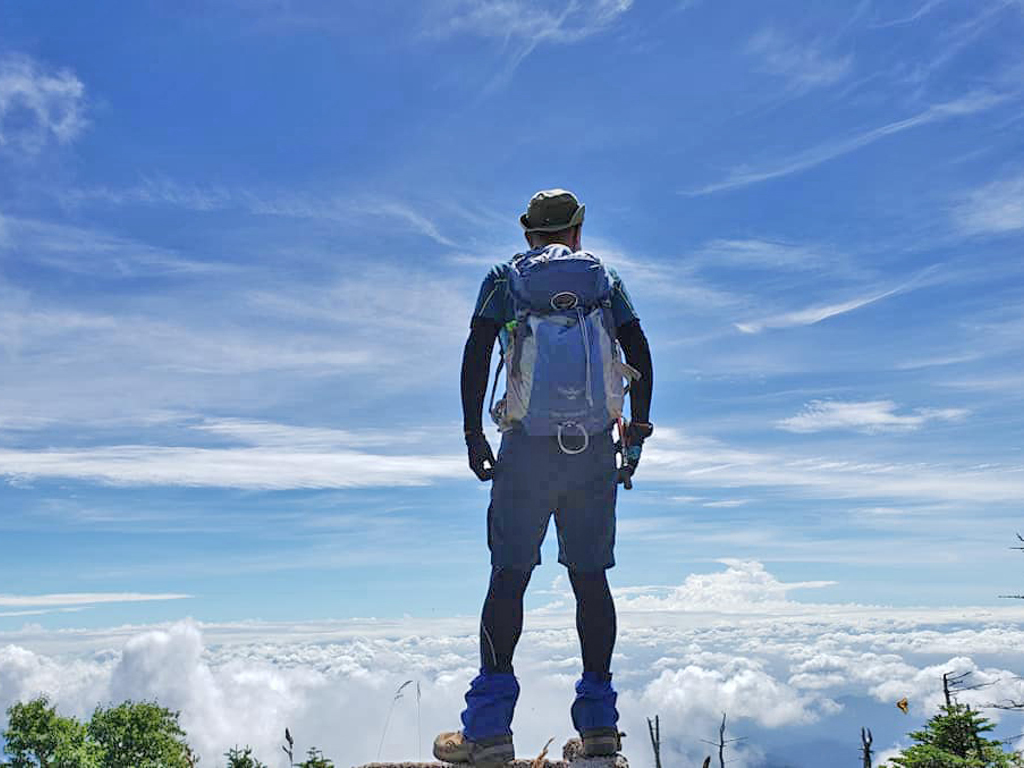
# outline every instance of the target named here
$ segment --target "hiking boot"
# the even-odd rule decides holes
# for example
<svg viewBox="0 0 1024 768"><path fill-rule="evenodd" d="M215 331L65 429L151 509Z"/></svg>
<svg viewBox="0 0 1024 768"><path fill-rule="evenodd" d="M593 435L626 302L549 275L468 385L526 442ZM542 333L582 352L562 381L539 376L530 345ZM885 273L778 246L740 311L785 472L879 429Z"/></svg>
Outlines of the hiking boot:
<svg viewBox="0 0 1024 768"><path fill-rule="evenodd" d="M496 736L473 741L466 739L461 731L441 733L434 741L433 753L436 758L443 762L469 764L478 768L500 768L515 758L511 735Z"/></svg>
<svg viewBox="0 0 1024 768"><path fill-rule="evenodd" d="M624 734L620 733L616 727L592 729L581 733L582 741L582 752L584 757L613 756L621 749L621 738Z"/></svg>

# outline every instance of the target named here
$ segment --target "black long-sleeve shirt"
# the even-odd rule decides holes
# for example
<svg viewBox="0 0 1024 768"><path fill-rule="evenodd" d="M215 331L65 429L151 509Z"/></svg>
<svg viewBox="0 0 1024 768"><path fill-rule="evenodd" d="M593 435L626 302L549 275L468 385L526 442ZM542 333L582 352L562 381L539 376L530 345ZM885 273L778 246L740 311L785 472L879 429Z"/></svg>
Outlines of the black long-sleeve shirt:
<svg viewBox="0 0 1024 768"><path fill-rule="evenodd" d="M464 430L469 431L480 431L482 427L482 411L487 392L491 357L500 328L498 323L488 318L476 316L472 319L470 334L465 346L461 375L462 402L464 417ZM641 378L630 385L630 408L632 420L648 424L653 387L653 367L648 342L638 320L633 320L617 328L617 336L628 364L640 372Z"/></svg>

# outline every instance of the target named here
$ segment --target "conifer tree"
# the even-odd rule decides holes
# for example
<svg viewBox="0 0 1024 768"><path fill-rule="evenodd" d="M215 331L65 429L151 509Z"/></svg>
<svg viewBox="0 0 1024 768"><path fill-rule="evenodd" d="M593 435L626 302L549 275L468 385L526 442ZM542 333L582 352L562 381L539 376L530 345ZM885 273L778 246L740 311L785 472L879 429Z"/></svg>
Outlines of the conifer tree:
<svg viewBox="0 0 1024 768"><path fill-rule="evenodd" d="M260 761L252 755L253 749L247 745L244 749L239 749L237 746L227 751L224 756L228 759L227 768L267 768L266 764Z"/></svg>
<svg viewBox="0 0 1024 768"><path fill-rule="evenodd" d="M996 727L978 712L963 704L953 702L940 708L940 713L931 718L923 729L909 734L916 743L888 762L881 768L1024 768L1024 758L1019 754L1006 753L999 741L987 739L984 735Z"/></svg>
<svg viewBox="0 0 1024 768"><path fill-rule="evenodd" d="M319 750L315 748L309 748L307 755L307 760L298 764L297 768L334 768L334 764L331 760L324 758L323 753Z"/></svg>

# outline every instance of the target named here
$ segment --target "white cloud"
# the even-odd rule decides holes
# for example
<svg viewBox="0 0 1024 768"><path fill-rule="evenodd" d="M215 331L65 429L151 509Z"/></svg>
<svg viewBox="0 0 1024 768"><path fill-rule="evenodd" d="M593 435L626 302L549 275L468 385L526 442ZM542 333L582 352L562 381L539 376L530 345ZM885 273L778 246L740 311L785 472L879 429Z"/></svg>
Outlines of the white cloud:
<svg viewBox="0 0 1024 768"><path fill-rule="evenodd" d="M969 234L981 234L1011 232L1024 229L1024 173L1017 176L992 182L969 193L954 210L955 219L961 230Z"/></svg>
<svg viewBox="0 0 1024 768"><path fill-rule="evenodd" d="M148 698L179 711L190 741L206 761L215 761L230 745L250 743L264 761L278 755L285 725L293 732L301 751L316 744L339 764L360 765L375 760L394 691L405 679L419 682L423 695L418 712L414 695L397 701L381 754L382 760L412 760L427 752L434 733L456 727L465 687L476 672L478 639L475 619L362 620L275 624L255 621L206 625L188 620L161 626L55 631L30 626L0 636L0 709L43 692L51 696L61 712L87 718L97 704ZM973 681L994 686L962 695L975 706L1021 695L1021 681L1010 671L1024 638L1020 622L1024 608L905 609L831 604L811 613L784 597L787 590L824 582L781 583L757 563L729 562L725 573L693 574L680 589L696 600L718 596L705 614L668 603L647 611L621 610L614 668L628 759L639 766L650 759L645 717L657 712L662 718L665 754L681 765L699 765L700 740L716 734L722 711L728 711L730 733L742 734L749 724L770 729L761 735L782 743L829 735L817 721L841 711L838 701L857 699L886 717L899 697L910 697L913 719L929 715L941 698L942 671L971 671ZM523 689L514 725L518 755L531 757L553 736L556 749L571 733L568 709L580 664L572 611L528 614L515 665ZM739 585L738 605L777 608L763 617L732 610L729 601ZM768 745L753 743L737 764L755 767ZM346 728L337 729L339 713L344 715Z"/></svg>
<svg viewBox="0 0 1024 768"><path fill-rule="evenodd" d="M17 595L0 593L0 606L74 606L110 603L160 601L188 599L191 595L181 594L109 593L64 593L33 595Z"/></svg>
<svg viewBox="0 0 1024 768"><path fill-rule="evenodd" d="M397 433L393 430L348 430L290 425L271 422L236 418L210 418L190 425L192 429L252 445L303 450L333 450L348 447L374 447L381 448L390 446L423 443L431 437L426 430L405 430Z"/></svg>
<svg viewBox="0 0 1024 768"><path fill-rule="evenodd" d="M918 408L911 414L896 414L897 403L888 400L849 402L814 400L807 404L800 414L777 421L776 426L787 431L799 433L810 433L828 430L846 429L868 433L907 431L917 429L930 421L951 421L960 420L967 416L970 411L954 408L940 409Z"/></svg>
<svg viewBox="0 0 1024 768"><path fill-rule="evenodd" d="M40 478L65 478L122 485L173 485L261 489L374 487L391 485L414 486L467 478L464 456L447 430L441 436L428 428L412 428L393 444L378 430L334 430L237 419L199 419L183 417L164 424L177 430L173 446L133 445L96 445L90 448L0 449L0 473L13 483ZM713 489L720 498L724 488L784 488L797 497L870 499L875 505L881 501L1001 503L1024 497L1024 476L1015 465L875 461L853 454L818 455L789 451L753 450L679 432L666 424L645 449L641 475L643 482L683 484L688 490ZM954 420L963 416L959 411L922 409L909 418L894 414L889 421L902 425L901 418ZM715 498L675 495L683 501L717 503ZM812 421L794 423L795 427L810 429ZM219 444L209 445L211 435Z"/></svg>
<svg viewBox="0 0 1024 768"><path fill-rule="evenodd" d="M693 663L681 669L665 670L645 688L643 695L666 720L687 722L699 717L706 720L708 712L727 712L735 719L749 719L767 727L776 728L813 722L823 714L836 712L840 705L814 695L808 696L776 679L757 664L743 657L734 657L724 664L724 669L707 669Z"/></svg>
<svg viewBox="0 0 1024 768"><path fill-rule="evenodd" d="M691 492L699 488L787 488L796 495L814 498L849 498L910 500L919 503L928 501L979 503L1015 502L1024 496L1024 476L1018 466L1009 463L980 466L973 462L936 464L916 460L900 462L870 460L855 454L812 455L786 451L770 451L731 446L710 438L687 435L666 426L646 445L638 479L682 484Z"/></svg>
<svg viewBox="0 0 1024 768"><path fill-rule="evenodd" d="M750 503L751 499L726 499L728 500L709 501L702 504L702 506L710 508L733 508L743 506Z"/></svg>
<svg viewBox="0 0 1024 768"><path fill-rule="evenodd" d="M841 139L830 141L757 169L752 169L746 166L734 170L726 179L684 193L690 195L703 195L735 189L801 172L860 149L888 136L897 134L917 127L986 111L1007 101L1008 95L983 91L974 92L950 101L932 105L916 115Z"/></svg>
<svg viewBox="0 0 1024 768"><path fill-rule="evenodd" d="M69 70L48 71L40 64L27 56L8 56L0 60L0 147L30 155L39 153L52 139L63 145L73 140L85 126L85 89L83 83Z"/></svg>
<svg viewBox="0 0 1024 768"><path fill-rule="evenodd" d="M177 485L193 487L226 487L259 490L276 490L310 488L348 488L382 486L417 486L443 479L462 479L466 477L465 460L461 455L413 454L399 455L340 449L329 451L264 448L230 448L222 449L126 445L113 447L37 451L0 449L0 474L17 479L64 478L121 485Z"/></svg>
<svg viewBox="0 0 1024 768"><path fill-rule="evenodd" d="M447 451L439 453L436 436L430 430L412 429L394 443L378 431L324 429L236 419L184 420L172 422L184 431L176 437L177 446L126 445L37 450L0 449L0 472L13 482L39 478L66 478L123 485L150 484L262 489L367 487L393 484L411 486L467 477L463 456L447 436L440 443ZM901 463L871 461L852 455L819 455L744 449L706 438L685 435L665 425L645 449L642 480L685 484L688 489L787 488L796 495L818 498L853 498L972 503L1009 501L1024 496L1024 480L1016 467L1008 465ZM831 410L827 403L787 423L788 428L807 431L832 424L861 429L905 429L930 420L955 420L964 414L954 409L921 409L908 417L890 412L887 405L840 404ZM690 495L680 499L723 506L719 501ZM209 446L208 437L231 440L235 445ZM189 429L196 443L190 446Z"/></svg>
<svg viewBox="0 0 1024 768"><path fill-rule="evenodd" d="M243 488L257 490L275 490L309 488L342 488L426 485L440 480L466 479L467 472L463 455L437 453L437 436L428 429L413 429L396 434L379 430L345 430L299 426L243 419L184 419L167 419L164 426L177 426L194 439L200 435L231 441L235 445L212 447L204 445L166 447L147 445L92 446L86 449L56 449L36 450L0 449L0 476L19 483L40 478L64 478L118 485L152 485Z"/></svg>
<svg viewBox="0 0 1024 768"><path fill-rule="evenodd" d="M764 71L787 81L794 90L801 92L833 84L845 78L852 69L853 55L839 57L828 54L820 46L808 41L796 41L775 29L766 28L754 36L747 44L747 53L758 58Z"/></svg>
<svg viewBox="0 0 1024 768"><path fill-rule="evenodd" d="M786 599L792 590L821 588L836 584L831 581L819 581L783 583L767 572L762 564L756 561L722 560L728 567L724 572L688 576L684 583L662 596L658 596L659 588L650 593L652 588L638 587L617 591L619 608L624 611L666 611L670 612L711 611L723 614L759 614L766 613L816 611L816 605L795 603Z"/></svg>

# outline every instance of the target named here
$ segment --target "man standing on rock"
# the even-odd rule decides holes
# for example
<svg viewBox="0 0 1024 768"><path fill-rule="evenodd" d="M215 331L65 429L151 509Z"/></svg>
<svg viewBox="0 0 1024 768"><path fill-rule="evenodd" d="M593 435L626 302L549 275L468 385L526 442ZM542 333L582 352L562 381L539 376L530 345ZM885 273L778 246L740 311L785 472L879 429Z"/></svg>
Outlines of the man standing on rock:
<svg viewBox="0 0 1024 768"><path fill-rule="evenodd" d="M487 524L492 569L480 627L481 672L470 684L460 731L438 735L433 752L439 760L492 768L514 759L511 725L519 688L511 660L523 625L523 598L552 513L556 520L560 562L567 567L577 603L576 621L584 665L570 712L586 756L614 755L621 746L610 665L616 633L616 614L605 571L614 565L616 484L630 479L639 462L642 444L654 431L649 419L653 372L647 340L621 279L595 256L580 249L585 208L571 192L557 189L537 192L520 220L530 250L490 270L481 288L464 353L461 378L464 427L470 467L481 481L493 480ZM481 426L493 345L500 338L507 393L490 411L503 434L496 461ZM624 436L621 467L617 465L612 429L617 421ZM631 422L622 429L623 380L629 384Z"/></svg>

